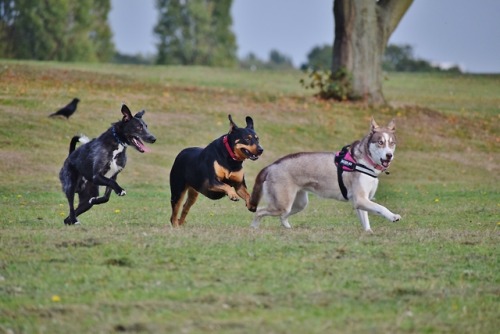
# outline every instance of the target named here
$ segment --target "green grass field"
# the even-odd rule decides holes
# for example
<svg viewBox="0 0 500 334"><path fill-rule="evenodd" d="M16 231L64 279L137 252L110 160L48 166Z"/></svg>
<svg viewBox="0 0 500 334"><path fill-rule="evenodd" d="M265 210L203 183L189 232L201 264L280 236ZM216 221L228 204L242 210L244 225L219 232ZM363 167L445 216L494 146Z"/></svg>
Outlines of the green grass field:
<svg viewBox="0 0 500 334"><path fill-rule="evenodd" d="M319 101L300 86L301 72L256 72L195 67L152 67L0 61L0 333L434 333L497 333L500 326L500 76L417 74L388 74L383 89L391 106L374 108L368 105ZM373 235L364 234L351 205L312 197L308 209L290 218L293 230L281 229L278 219L266 218L258 231L249 228L252 217L242 201L199 199L191 211L186 225L178 229L170 228L169 170L177 153L186 146L203 146L228 131L227 113L242 127L246 115L252 116L265 151L260 160L245 163L246 179L250 189L259 170L283 155L299 151L334 151L367 133L372 115L382 125L395 117L397 124L398 146L389 176L382 176L376 200L403 218L399 223L389 223L383 217L371 216ZM125 197L112 196L110 202L80 216L81 225L68 227L62 223L68 208L57 177L72 136L81 132L95 138L121 117L120 106L123 101L134 111L146 109L145 120L158 139L146 155L129 149L127 166L117 180L128 191ZM82 100L75 115L69 120L46 117L76 96Z"/></svg>

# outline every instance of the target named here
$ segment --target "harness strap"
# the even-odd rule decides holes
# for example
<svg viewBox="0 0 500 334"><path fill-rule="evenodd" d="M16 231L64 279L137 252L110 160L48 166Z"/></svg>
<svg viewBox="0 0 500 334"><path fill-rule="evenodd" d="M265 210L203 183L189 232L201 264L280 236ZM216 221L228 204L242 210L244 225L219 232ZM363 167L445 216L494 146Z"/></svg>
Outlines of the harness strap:
<svg viewBox="0 0 500 334"><path fill-rule="evenodd" d="M373 171L372 169L362 164L358 164L351 155L349 151L350 145L345 145L341 151L337 152L335 156L334 161L337 167L337 176L339 187L344 198L348 201L347 193L347 189L344 184L342 175L344 171L348 172L352 172L356 171L364 174L374 178L378 177Z"/></svg>
<svg viewBox="0 0 500 334"><path fill-rule="evenodd" d="M337 166L337 176L339 187L343 196L346 200L348 200L347 193L347 189L344 184L342 175L343 173L343 168L338 165Z"/></svg>

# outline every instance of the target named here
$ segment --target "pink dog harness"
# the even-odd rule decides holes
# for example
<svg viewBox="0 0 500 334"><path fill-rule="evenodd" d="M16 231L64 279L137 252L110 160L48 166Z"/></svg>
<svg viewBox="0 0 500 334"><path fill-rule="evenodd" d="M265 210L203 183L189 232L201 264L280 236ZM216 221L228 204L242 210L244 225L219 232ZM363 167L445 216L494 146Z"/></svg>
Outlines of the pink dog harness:
<svg viewBox="0 0 500 334"><path fill-rule="evenodd" d="M348 201L347 193L347 189L344 184L342 176L343 172L360 172L374 178L378 177L372 169L362 164L357 163L351 153L349 149L351 145L345 145L339 153L338 151L335 155L334 161L337 167L337 173L339 186L343 196Z"/></svg>

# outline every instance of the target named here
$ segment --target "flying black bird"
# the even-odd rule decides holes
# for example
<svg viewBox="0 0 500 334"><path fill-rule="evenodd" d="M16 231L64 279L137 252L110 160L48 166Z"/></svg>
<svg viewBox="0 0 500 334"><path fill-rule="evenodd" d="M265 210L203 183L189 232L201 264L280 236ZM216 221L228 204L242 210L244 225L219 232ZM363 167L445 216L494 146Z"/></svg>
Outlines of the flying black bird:
<svg viewBox="0 0 500 334"><path fill-rule="evenodd" d="M74 98L69 104L64 107L60 109L56 112L48 116L50 117L59 116L63 116L67 118L68 118L76 111L78 102L81 101L77 98Z"/></svg>

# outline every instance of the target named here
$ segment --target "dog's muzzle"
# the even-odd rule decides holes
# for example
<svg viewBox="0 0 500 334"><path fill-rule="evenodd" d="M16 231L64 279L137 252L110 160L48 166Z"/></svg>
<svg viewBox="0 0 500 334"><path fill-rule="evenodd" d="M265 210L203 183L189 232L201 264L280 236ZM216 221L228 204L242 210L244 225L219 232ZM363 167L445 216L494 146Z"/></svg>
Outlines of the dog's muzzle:
<svg viewBox="0 0 500 334"><path fill-rule="evenodd" d="M386 156L387 159L380 159L381 161L381 165L385 168L389 168L390 164L391 163L393 158L393 154L391 153L387 153Z"/></svg>
<svg viewBox="0 0 500 334"><path fill-rule="evenodd" d="M260 145L258 146L257 147L257 153L255 154L248 150L244 148L243 147L242 151L247 157L248 158L253 161L257 160L263 152L264 150Z"/></svg>

